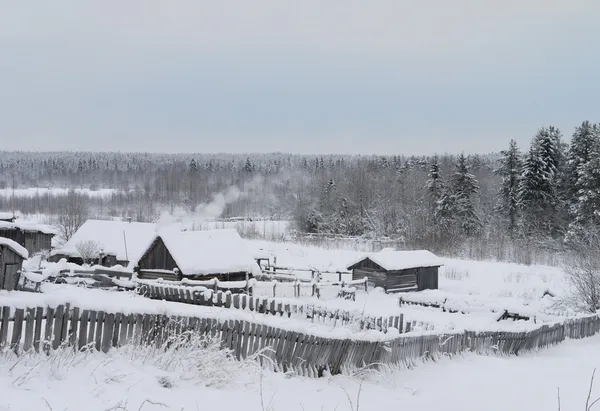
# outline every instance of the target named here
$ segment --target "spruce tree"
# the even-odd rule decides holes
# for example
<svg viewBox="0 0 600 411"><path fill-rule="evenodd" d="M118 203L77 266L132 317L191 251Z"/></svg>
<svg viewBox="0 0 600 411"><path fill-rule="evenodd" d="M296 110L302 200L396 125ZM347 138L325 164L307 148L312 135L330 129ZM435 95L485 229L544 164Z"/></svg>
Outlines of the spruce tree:
<svg viewBox="0 0 600 411"><path fill-rule="evenodd" d="M576 128L572 136L568 154L568 162L567 173L569 201L571 207L575 206L577 194L582 187L579 186L579 181L583 168L590 160L592 151L599 139L599 130L597 125L592 124L588 121L584 121L580 126Z"/></svg>
<svg viewBox="0 0 600 411"><path fill-rule="evenodd" d="M600 225L600 139L596 137L591 143L591 147L587 151L587 161L581 161L575 171L578 177L576 183L577 191L572 209L573 220L569 228L567 239L574 239L581 236L586 230L597 230ZM597 128L594 126L594 133L597 133ZM581 156L579 160L585 160Z"/></svg>
<svg viewBox="0 0 600 411"><path fill-rule="evenodd" d="M438 206L438 202L441 198L444 193L444 185L441 176L440 168L437 155L435 155L432 160L429 170L428 177L425 187L428 193L429 205L429 216L433 219L433 223L436 224L437 222L435 218L435 212Z"/></svg>
<svg viewBox="0 0 600 411"><path fill-rule="evenodd" d="M501 151L500 167L494 172L501 176L502 180L498 195L498 201L496 207L496 211L500 213L507 222L507 230L512 237L515 234L518 221L519 207L519 183L522 166L521 154L514 139L510 141L509 149Z"/></svg>
<svg viewBox="0 0 600 411"><path fill-rule="evenodd" d="M467 236L471 236L477 234L482 225L481 221L476 211L473 201L473 197L479 190L479 185L474 175L470 174L466 158L463 153L457 158L456 170L452 177L451 184L452 190L452 194L450 198L451 203L452 217L460 231Z"/></svg>
<svg viewBox="0 0 600 411"><path fill-rule="evenodd" d="M540 234L545 235L556 234L560 225L559 211L560 201L559 193L560 175L560 170L563 153L560 138L560 132L554 127L540 129L532 141L523 169L522 177L519 186L519 202L522 207L522 223L526 235Z"/></svg>

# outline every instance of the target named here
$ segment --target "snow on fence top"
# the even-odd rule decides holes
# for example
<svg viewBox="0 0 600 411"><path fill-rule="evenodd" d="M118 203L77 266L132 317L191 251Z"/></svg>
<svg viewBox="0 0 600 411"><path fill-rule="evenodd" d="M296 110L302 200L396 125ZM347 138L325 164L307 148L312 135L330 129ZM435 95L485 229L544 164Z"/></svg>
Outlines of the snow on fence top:
<svg viewBox="0 0 600 411"><path fill-rule="evenodd" d="M376 253L369 253L364 255L347 266L349 270L355 265L367 258L387 271L403 270L420 267L435 267L442 266L443 264L442 260L434 254L426 250L404 251L395 251L386 250Z"/></svg>
<svg viewBox="0 0 600 411"><path fill-rule="evenodd" d="M156 234L156 225L153 223L146 223L119 221L99 220L87 220L76 232L68 242L62 247L53 251L50 255L67 255L71 257L81 257L77 249L79 244L86 242L92 241L98 244L99 248L106 254L115 255L118 261L122 261L137 262L145 250L145 248Z"/></svg>
<svg viewBox="0 0 600 411"><path fill-rule="evenodd" d="M183 275L207 275L221 273L247 272L258 276L261 271L252 254L247 250L244 242L236 230L230 229L220 230L188 231L177 231L171 230L162 232L158 235L163 241L177 265Z"/></svg>
<svg viewBox="0 0 600 411"><path fill-rule="evenodd" d="M0 221L0 230L7 230L5 229L14 230L19 229L24 232L40 232L44 234L55 235L57 231L52 227L47 225L41 224L30 223L18 221L12 223L4 221ZM0 214L0 220L3 220L1 213Z"/></svg>
<svg viewBox="0 0 600 411"><path fill-rule="evenodd" d="M6 246L7 247L11 249L16 253L20 255L23 259L28 259L29 255L28 251L22 246L16 242L10 239L2 237L0 237L0 245Z"/></svg>

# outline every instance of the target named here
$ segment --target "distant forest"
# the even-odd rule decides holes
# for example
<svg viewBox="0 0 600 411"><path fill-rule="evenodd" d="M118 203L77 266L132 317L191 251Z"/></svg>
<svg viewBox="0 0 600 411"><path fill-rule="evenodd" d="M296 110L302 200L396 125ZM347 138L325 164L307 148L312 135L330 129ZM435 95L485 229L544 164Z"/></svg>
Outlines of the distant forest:
<svg viewBox="0 0 600 411"><path fill-rule="evenodd" d="M163 212L202 213L202 204L211 203L217 193L226 193L235 185L241 192L224 201L222 209L210 216L291 219L297 232L333 236L348 236L395 239L411 248L427 248L443 252L468 254L472 257L487 257L527 261L534 249L549 254L561 250L584 233L600 224L600 126L586 121L576 128L568 145L556 127L541 127L533 137L530 146L520 149L514 141L507 141L506 150L489 155L379 156L307 156L275 153L243 155L219 154L177 154L54 152L0 152L0 189L33 187L110 188L119 190L109 196L87 196L73 193L69 196L83 196L89 216L129 216L138 221L156 221ZM41 194L29 198L1 196L0 211L15 208L25 213L61 214L69 197ZM529 257L518 257L526 251Z"/></svg>

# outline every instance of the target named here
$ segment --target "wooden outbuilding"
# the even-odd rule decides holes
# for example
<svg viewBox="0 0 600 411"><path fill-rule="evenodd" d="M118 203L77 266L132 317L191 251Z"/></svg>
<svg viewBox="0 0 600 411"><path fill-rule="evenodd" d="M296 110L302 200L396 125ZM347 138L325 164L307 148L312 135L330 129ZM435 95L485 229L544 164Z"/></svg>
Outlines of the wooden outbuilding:
<svg viewBox="0 0 600 411"><path fill-rule="evenodd" d="M29 255L26 249L14 241L9 239L0 237L0 289L11 291L15 289L19 280L23 262Z"/></svg>
<svg viewBox="0 0 600 411"><path fill-rule="evenodd" d="M45 225L20 222L21 221L13 222L0 221L0 237L11 239L27 249L30 255L46 250L46 251L50 251L52 247L52 240L55 235L55 230L51 227Z"/></svg>
<svg viewBox="0 0 600 411"><path fill-rule="evenodd" d="M158 234L139 260L136 269L139 279L153 279L158 278L180 280L185 277L191 279L205 279L216 278L223 281L242 281L261 273L260 268L251 253L247 251L243 241L236 230L224 229L220 230L186 231L169 230ZM175 272L176 276L167 274Z"/></svg>
<svg viewBox="0 0 600 411"><path fill-rule="evenodd" d="M438 288L438 275L439 267L443 265L440 259L431 252L423 250L416 251L384 251L366 255L348 266L348 270L352 271L353 280L359 280L367 277L368 287L380 287L387 293L414 291Z"/></svg>

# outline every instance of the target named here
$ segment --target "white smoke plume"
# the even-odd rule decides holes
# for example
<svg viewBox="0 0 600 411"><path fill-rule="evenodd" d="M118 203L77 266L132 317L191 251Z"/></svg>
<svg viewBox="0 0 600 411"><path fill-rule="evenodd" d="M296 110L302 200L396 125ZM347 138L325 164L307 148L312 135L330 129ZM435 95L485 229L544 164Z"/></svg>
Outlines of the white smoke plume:
<svg viewBox="0 0 600 411"><path fill-rule="evenodd" d="M176 208L172 213L166 211L162 213L157 223L161 227L175 223L186 224L193 224L221 217L227 206L234 203L243 197L249 195L258 188L262 181L262 177L257 174L251 181L244 183L243 191L235 185L231 186L220 192L213 194L211 202L198 204L193 212L180 207Z"/></svg>

